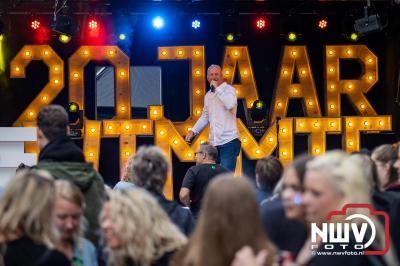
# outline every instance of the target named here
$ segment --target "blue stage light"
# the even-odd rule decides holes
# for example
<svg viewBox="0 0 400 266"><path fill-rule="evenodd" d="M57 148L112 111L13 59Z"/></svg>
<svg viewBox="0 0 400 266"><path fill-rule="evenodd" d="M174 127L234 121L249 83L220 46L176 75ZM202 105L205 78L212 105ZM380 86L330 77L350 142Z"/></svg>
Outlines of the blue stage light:
<svg viewBox="0 0 400 266"><path fill-rule="evenodd" d="M126 39L126 35L124 33L120 33L122 34L119 34L119 39L121 40L125 40Z"/></svg>
<svg viewBox="0 0 400 266"><path fill-rule="evenodd" d="M164 22L163 18L158 16L157 18L156 16L153 20L153 27L157 29L160 29L164 27Z"/></svg>
<svg viewBox="0 0 400 266"><path fill-rule="evenodd" d="M196 29L200 28L201 23L200 22L200 21L196 19L192 21L192 28Z"/></svg>

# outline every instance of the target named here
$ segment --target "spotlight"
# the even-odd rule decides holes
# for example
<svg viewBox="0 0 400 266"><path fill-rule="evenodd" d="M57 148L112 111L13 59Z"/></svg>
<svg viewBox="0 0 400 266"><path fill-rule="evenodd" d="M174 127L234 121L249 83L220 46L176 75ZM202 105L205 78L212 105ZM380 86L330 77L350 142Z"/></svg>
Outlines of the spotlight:
<svg viewBox="0 0 400 266"><path fill-rule="evenodd" d="M164 27L164 21L162 17L157 16L157 17L154 18L152 22L153 27L157 29L160 29Z"/></svg>
<svg viewBox="0 0 400 266"><path fill-rule="evenodd" d="M255 136L259 137L263 136L267 129L268 121L267 117L268 111L266 104L261 100L257 100L252 103L252 105L250 109L245 108L245 114L247 126L251 133Z"/></svg>
<svg viewBox="0 0 400 266"><path fill-rule="evenodd" d="M95 20L93 19L89 21L88 25L89 29L93 30L98 28L98 22Z"/></svg>
<svg viewBox="0 0 400 266"><path fill-rule="evenodd" d="M289 32L287 36L287 38L288 40L293 42L297 40L297 33L293 32Z"/></svg>
<svg viewBox="0 0 400 266"><path fill-rule="evenodd" d="M87 41L92 44L99 44L99 43L101 40L101 33L100 35L101 29L101 21L97 20L99 19L92 18L88 20L87 25Z"/></svg>
<svg viewBox="0 0 400 266"><path fill-rule="evenodd" d="M223 37L227 42L231 43L235 41L241 36L239 15L237 11L233 9L227 9L221 14L220 19L220 31L219 35Z"/></svg>
<svg viewBox="0 0 400 266"><path fill-rule="evenodd" d="M368 15L369 3L368 6L364 6L364 17L359 19L355 20L354 27L355 30L359 36L361 36L381 31L383 28L382 24L381 24L379 15L377 14Z"/></svg>
<svg viewBox="0 0 400 266"><path fill-rule="evenodd" d="M318 28L322 30L326 29L328 26L328 20L326 19L320 19L319 21L318 19L317 26Z"/></svg>
<svg viewBox="0 0 400 266"><path fill-rule="evenodd" d="M201 23L200 22L200 21L196 19L192 21L192 28L196 29L200 28Z"/></svg>
<svg viewBox="0 0 400 266"><path fill-rule="evenodd" d="M65 44L70 42L71 38L70 36L64 34L60 34L59 36L59 40L60 42Z"/></svg>
<svg viewBox="0 0 400 266"><path fill-rule="evenodd" d="M124 33L120 33L122 34L119 34L119 39L121 40L125 40L126 39L126 35Z"/></svg>
<svg viewBox="0 0 400 266"><path fill-rule="evenodd" d="M83 124L83 114L82 110L79 109L79 105L78 104L74 102L70 102L67 109L69 120L70 131L69 133L72 138L80 138L82 134Z"/></svg>
<svg viewBox="0 0 400 266"><path fill-rule="evenodd" d="M256 110L257 109L261 109L265 107L265 106L264 102L260 101L257 101L255 105Z"/></svg>
<svg viewBox="0 0 400 266"><path fill-rule="evenodd" d="M57 15L53 20L50 25L50 28L54 31L64 35L73 36L79 31L79 28L76 22L70 16L66 15Z"/></svg>
<svg viewBox="0 0 400 266"><path fill-rule="evenodd" d="M290 15L282 18L282 21L280 25L281 29L282 36L284 36L287 40L292 42L296 41L298 37L302 31L302 17L298 15Z"/></svg>
<svg viewBox="0 0 400 266"><path fill-rule="evenodd" d="M35 19L35 21L34 19L31 23L31 28L35 30L39 29L40 27L40 23L41 25L40 21L39 21Z"/></svg>
<svg viewBox="0 0 400 266"><path fill-rule="evenodd" d="M350 34L348 38L350 38L348 39L354 42L358 41L359 37L360 36L356 33L354 32Z"/></svg>
<svg viewBox="0 0 400 266"><path fill-rule="evenodd" d="M235 40L235 35L232 33L228 33L225 37L226 41L229 42L234 42Z"/></svg>
<svg viewBox="0 0 400 266"><path fill-rule="evenodd" d="M74 113L79 111L79 105L77 103L73 102L69 103L68 108L68 110L70 113Z"/></svg>
<svg viewBox="0 0 400 266"><path fill-rule="evenodd" d="M263 29L267 27L267 20L264 18L258 18L256 21L256 28L260 30Z"/></svg>
<svg viewBox="0 0 400 266"><path fill-rule="evenodd" d="M261 121L265 119L267 112L267 107L265 103L261 100L258 100L254 101L252 106L250 110L252 120L255 121Z"/></svg>

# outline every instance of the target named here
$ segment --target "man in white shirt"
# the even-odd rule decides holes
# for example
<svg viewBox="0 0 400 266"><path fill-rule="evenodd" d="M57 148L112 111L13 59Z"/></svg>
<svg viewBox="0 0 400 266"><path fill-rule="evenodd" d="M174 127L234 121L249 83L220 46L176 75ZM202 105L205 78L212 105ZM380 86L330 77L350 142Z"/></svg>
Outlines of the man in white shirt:
<svg viewBox="0 0 400 266"><path fill-rule="evenodd" d="M204 100L204 108L201 116L186 137L185 140L189 142L210 122L209 140L210 144L214 146L218 149L218 158L217 162L229 170L234 171L236 166L236 158L240 152L241 146L236 120L237 104L237 98L235 88L225 82L222 72L221 67L217 65L211 65L207 71L207 79L210 84L211 90L206 93Z"/></svg>

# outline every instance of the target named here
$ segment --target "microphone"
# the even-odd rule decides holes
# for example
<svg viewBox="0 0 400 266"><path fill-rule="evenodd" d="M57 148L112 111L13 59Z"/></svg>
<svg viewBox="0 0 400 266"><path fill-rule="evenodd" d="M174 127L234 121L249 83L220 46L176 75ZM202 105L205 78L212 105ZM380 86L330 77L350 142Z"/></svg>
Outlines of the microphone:
<svg viewBox="0 0 400 266"><path fill-rule="evenodd" d="M211 92L214 93L216 89L217 86L217 82L215 80L211 80L210 85Z"/></svg>
<svg viewBox="0 0 400 266"><path fill-rule="evenodd" d="M210 86L210 88L212 93L216 92L215 91L215 87L212 83Z"/></svg>

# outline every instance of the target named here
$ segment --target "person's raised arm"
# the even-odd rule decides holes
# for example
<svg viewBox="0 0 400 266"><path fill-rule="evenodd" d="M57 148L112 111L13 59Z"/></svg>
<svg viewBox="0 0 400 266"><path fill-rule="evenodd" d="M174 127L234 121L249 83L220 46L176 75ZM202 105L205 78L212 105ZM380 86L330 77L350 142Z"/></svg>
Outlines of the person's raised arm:
<svg viewBox="0 0 400 266"><path fill-rule="evenodd" d="M233 87L227 87L223 88L219 88L216 90L216 94L217 96L221 101L224 105L226 109L230 111L233 108L237 105L237 98L235 90Z"/></svg>

